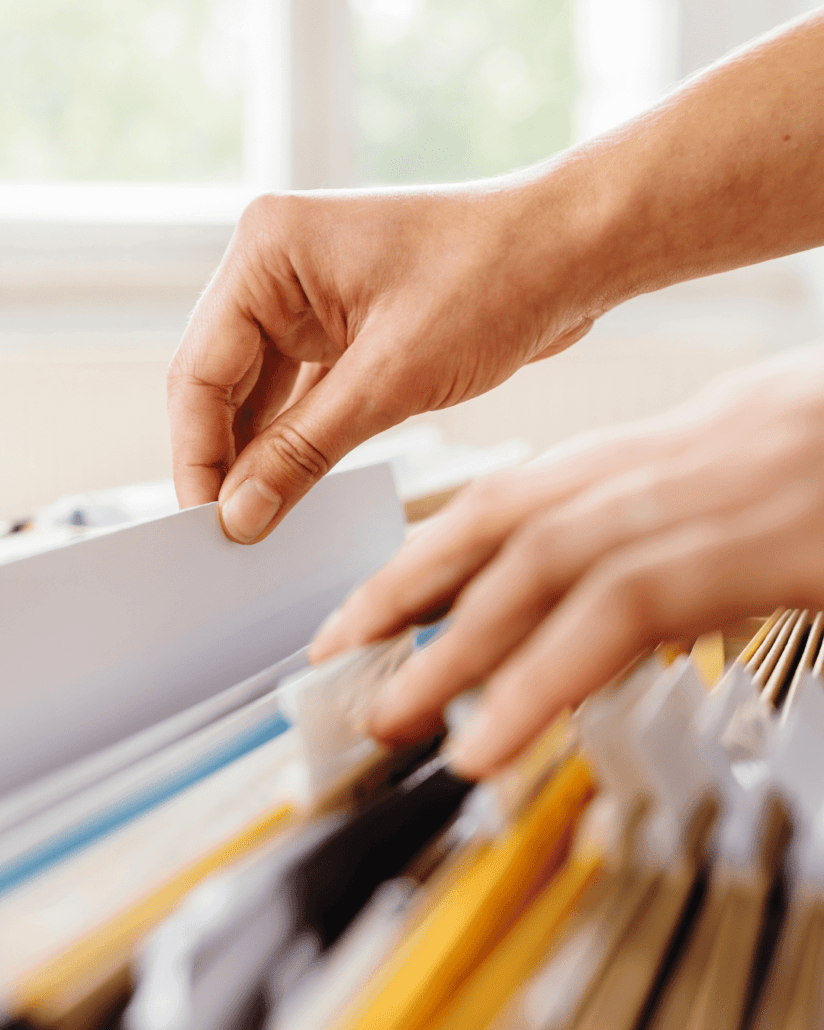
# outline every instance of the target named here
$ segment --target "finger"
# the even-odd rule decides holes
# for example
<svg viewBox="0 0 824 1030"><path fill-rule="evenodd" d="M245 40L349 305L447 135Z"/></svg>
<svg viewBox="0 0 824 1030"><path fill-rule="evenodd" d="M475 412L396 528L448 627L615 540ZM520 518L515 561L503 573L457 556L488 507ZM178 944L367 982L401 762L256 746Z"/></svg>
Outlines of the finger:
<svg viewBox="0 0 824 1030"><path fill-rule="evenodd" d="M252 440L270 424L281 410L292 391L300 374L299 363L285 356L274 345L268 344L262 354L262 358L256 370L256 379L237 410L233 422L233 430L236 452L240 453Z"/></svg>
<svg viewBox="0 0 824 1030"><path fill-rule="evenodd" d="M232 304L215 316L211 312L196 314L170 367L167 379L167 400L171 434L173 475L179 502L183 508L216 500L225 474L235 457L232 427L234 415L232 392L235 385L242 381L252 367L259 353L261 330ZM230 346L212 347L212 339L231 341Z"/></svg>
<svg viewBox="0 0 824 1030"><path fill-rule="evenodd" d="M323 627L312 646L311 661L321 661L345 649L385 638L451 603L467 582L495 557L503 542L530 514L572 496L604 478L643 462L671 459L685 447L683 436L667 426L667 431L651 432L648 424L639 424L620 431L612 430L582 436L553 449L535 463L510 473L487 477L460 492L433 524L417 533L382 570L352 595L331 623Z"/></svg>
<svg viewBox="0 0 824 1030"><path fill-rule="evenodd" d="M235 451L239 453L283 411L304 397L323 377L339 355L317 318L310 314L297 324L294 329L272 341L265 337L260 363L247 373L247 377L254 371L255 380L240 397L243 382L234 389L233 399L238 398L239 409L234 420ZM302 356L307 354L324 355L328 364L304 360Z"/></svg>
<svg viewBox="0 0 824 1030"><path fill-rule="evenodd" d="M322 630L311 651L312 661L389 635L454 600L473 576L483 578L481 569L495 561L503 542L540 509L548 509L543 524L534 526L542 541L521 540L520 549L526 546L528 561L513 554L494 580L481 587L474 639L460 641L462 625L470 625L470 616L459 617L449 639L485 665L472 673L481 680L504 655L490 641L514 643L501 622L509 619L510 581L532 582L537 571L545 568L547 596L524 601L538 619L542 604L555 597L606 551L643 535L657 532L678 521L745 508L759 495L764 478L776 483L801 470L808 457L791 433L778 430L759 449L758 463L741 461L741 433L724 442L714 428L718 420L689 408L617 434L613 431L560 448L542 461L543 479L536 464L508 476L491 477L476 490L463 493L430 532L413 538L385 568L350 598L332 624ZM418 679L429 678L430 689L443 678L436 667L427 666ZM443 684L444 698L472 684ZM707 424L696 434L696 422L703 418ZM448 650L446 642L427 661ZM524 634L531 627L515 622Z"/></svg>
<svg viewBox="0 0 824 1030"><path fill-rule="evenodd" d="M674 510L686 518L688 510L678 505L679 500L693 501L698 495L685 484L663 505L662 489L651 469L644 490L638 491L637 475L617 476L535 516L516 530L494 557L465 588L454 611L451 629L438 641L405 664L380 697L371 717L370 729L379 738L394 742L416 737L416 727L461 692L482 682L539 624L568 587L605 554L646 533L658 531L672 520ZM637 514L640 509L648 521L642 527Z"/></svg>
<svg viewBox="0 0 824 1030"><path fill-rule="evenodd" d="M328 366L312 362L297 362L282 355L279 350L271 347L267 351L260 370L259 380L235 418L234 430L237 452L241 451L281 413L294 405L325 377L329 370Z"/></svg>
<svg viewBox="0 0 824 1030"><path fill-rule="evenodd" d="M535 492L546 492L536 478L529 479L516 473L490 477L465 488L445 511L411 537L387 566L351 595L333 621L324 626L312 645L310 655L312 662L322 661L341 650L389 637L411 623L427 621L433 613L448 610L460 588L497 552L502 542L515 526L536 505Z"/></svg>
<svg viewBox="0 0 824 1030"><path fill-rule="evenodd" d="M237 542L253 543L267 535L303 495L348 451L371 436L400 422L410 413L406 408L406 392L393 382L389 374L364 364L358 353L350 348L326 376L297 403L285 411L248 445L232 467L221 488L219 500L222 523L228 536Z"/></svg>
<svg viewBox="0 0 824 1030"><path fill-rule="evenodd" d="M171 432L173 473L179 501L184 507L216 500L223 478L237 456L232 424L237 409L257 381L254 365L262 359L262 345L291 336L306 319L308 302L288 258L288 249L278 243L286 237L284 198L260 197L246 208L216 274L198 303L170 367L166 385Z"/></svg>
<svg viewBox="0 0 824 1030"><path fill-rule="evenodd" d="M380 698L370 721L374 735L395 742L417 736L417 728L459 693L482 682L515 650L546 616L565 592L597 563L613 552L693 520L751 509L753 494L752 476L771 471L771 459L757 469L741 465L739 454L723 452L717 463L707 463L699 453L688 453L666 465L651 464L599 483L530 520L514 534L498 554L461 594L450 631L431 647L406 663Z"/></svg>
<svg viewBox="0 0 824 1030"><path fill-rule="evenodd" d="M787 547L788 535L785 521L740 513L718 520L701 520L616 552L590 572L489 681L480 712L453 751L455 770L474 779L486 776L514 756L564 709L573 706L617 675L643 648L681 632L697 636L731 620L781 604L806 604L811 589L800 580Z"/></svg>
<svg viewBox="0 0 824 1030"><path fill-rule="evenodd" d="M329 366L315 362L303 362L291 392L276 414L293 406L305 397L329 372Z"/></svg>

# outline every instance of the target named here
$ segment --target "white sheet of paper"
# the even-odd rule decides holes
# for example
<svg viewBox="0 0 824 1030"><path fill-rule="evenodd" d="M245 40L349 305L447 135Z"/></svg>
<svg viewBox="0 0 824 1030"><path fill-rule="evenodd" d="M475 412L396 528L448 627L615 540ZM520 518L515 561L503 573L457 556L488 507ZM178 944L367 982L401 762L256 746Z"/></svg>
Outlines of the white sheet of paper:
<svg viewBox="0 0 824 1030"><path fill-rule="evenodd" d="M7 887L9 868L28 855L37 872L112 831L110 827L126 824L210 775L267 742L255 730L278 735L290 726L282 716L278 690L272 691L189 735L36 815L0 835L0 896ZM58 858L49 857L49 845L58 852Z"/></svg>
<svg viewBox="0 0 824 1030"><path fill-rule="evenodd" d="M198 731L214 724L228 714L242 709L274 688L281 679L307 667L308 646L241 682L111 746L63 767L8 794L0 800L0 838L14 827L110 778L178 742L189 738Z"/></svg>
<svg viewBox="0 0 824 1030"><path fill-rule="evenodd" d="M0 566L0 794L135 733L245 679L304 645L322 620L354 586L384 563L403 540L404 520L388 466L364 468L327 477L306 496L265 541L250 547L234 544L222 534L214 504L131 526Z"/></svg>

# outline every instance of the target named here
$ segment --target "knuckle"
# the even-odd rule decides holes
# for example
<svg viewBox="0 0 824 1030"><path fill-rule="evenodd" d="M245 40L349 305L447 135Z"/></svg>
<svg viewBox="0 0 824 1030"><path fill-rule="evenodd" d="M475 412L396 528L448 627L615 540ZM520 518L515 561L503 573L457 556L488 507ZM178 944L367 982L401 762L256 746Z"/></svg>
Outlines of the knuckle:
<svg viewBox="0 0 824 1030"><path fill-rule="evenodd" d="M238 223L238 228L243 232L256 231L261 224L269 220L282 205L282 197L277 194L265 193L257 196L248 203L242 213Z"/></svg>
<svg viewBox="0 0 824 1030"><path fill-rule="evenodd" d="M490 514L495 513L505 506L511 494L511 476L499 473L483 477L470 483L461 491L456 499L456 506L460 506L463 510L470 513L480 522L484 521Z"/></svg>
<svg viewBox="0 0 824 1030"><path fill-rule="evenodd" d="M449 506L448 515L453 526L460 526L463 539L466 545L486 547L495 545L506 531L512 496L510 476L498 473L472 482L459 492Z"/></svg>
<svg viewBox="0 0 824 1030"><path fill-rule="evenodd" d="M583 514L600 522L606 519L614 525L623 527L624 531L634 536L642 536L653 530L661 523L671 506L672 495L677 489L677 476L671 469L658 462L650 462L603 482L587 492L582 499Z"/></svg>
<svg viewBox="0 0 824 1030"><path fill-rule="evenodd" d="M166 378L166 385L167 393L170 397L178 391L182 383L183 375L178 366L173 362L167 367Z"/></svg>
<svg viewBox="0 0 824 1030"><path fill-rule="evenodd" d="M605 608L622 628L625 634L640 646L655 639L662 624L662 613L664 606L663 588L660 578L650 566L636 562L629 562L620 555L604 560L596 574L597 586Z"/></svg>
<svg viewBox="0 0 824 1030"><path fill-rule="evenodd" d="M532 567L538 567L545 562L549 551L558 536L556 520L551 513L528 521L517 534L515 546L522 560L528 563Z"/></svg>
<svg viewBox="0 0 824 1030"><path fill-rule="evenodd" d="M517 570L518 578L528 589L542 591L549 570L557 567L559 535L557 521L550 515L531 520L520 528L506 549L506 555L509 563Z"/></svg>
<svg viewBox="0 0 824 1030"><path fill-rule="evenodd" d="M269 242L283 233L288 233L289 227L294 224L296 208L300 206L300 199L294 195L283 193L265 193L258 196L248 203L241 215L237 226L236 239L243 249L244 244L251 247L252 252L265 241Z"/></svg>
<svg viewBox="0 0 824 1030"><path fill-rule="evenodd" d="M279 478L285 478L298 488L309 486L313 484L328 472L330 464L326 457L293 426L280 425L262 438L261 443L265 465L271 471L276 471Z"/></svg>
<svg viewBox="0 0 824 1030"><path fill-rule="evenodd" d="M166 383L169 390L176 389L185 384L189 379L191 375L188 364L182 354L178 351L172 359L167 369L166 376Z"/></svg>

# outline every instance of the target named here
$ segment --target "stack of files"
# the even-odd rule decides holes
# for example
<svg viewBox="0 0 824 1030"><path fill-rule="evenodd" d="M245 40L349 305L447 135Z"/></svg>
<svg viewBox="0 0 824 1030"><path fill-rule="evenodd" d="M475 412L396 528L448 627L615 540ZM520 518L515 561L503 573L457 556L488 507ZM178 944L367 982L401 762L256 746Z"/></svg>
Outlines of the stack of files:
<svg viewBox="0 0 824 1030"><path fill-rule="evenodd" d="M215 504L108 532L0 566L0 596L4 613L0 657L0 1013L8 1019L42 1008L44 1025L69 1016L88 992L88 984L69 984L59 963L82 961L101 991L107 982L116 994L134 943L211 870L267 841L282 828L312 787L306 777L305 749L278 697L277 683L306 667L306 648L317 627L355 586L387 560L404 539L405 523L389 467L380 464L330 476L285 518L278 532L252 549L233 544L221 533ZM75 1025L93 1025L79 1007Z"/></svg>
<svg viewBox="0 0 824 1030"><path fill-rule="evenodd" d="M402 542L402 513L387 468L374 466L329 477L259 546L244 549L223 539L213 505L120 530L3 567L0 588L11 616L4 645L0 857L0 1026L140 1030L503 1030L819 1026L824 978L824 709L822 615L781 611L765 622L726 672L724 640L706 638L682 658L662 648L572 713L564 713L526 754L492 780L476 786L452 773L443 734L396 755L381 750L362 730L368 702L422 639L413 632L309 670L304 649L322 619ZM447 712L446 726L460 725L477 697Z"/></svg>
<svg viewBox="0 0 824 1030"><path fill-rule="evenodd" d="M824 944L821 921L824 910L824 784L821 773L824 709L822 614L782 610L769 619L713 691L705 694L690 665L681 661L646 685L644 669L612 696L595 697L580 713L580 740L599 772L602 790L591 827L623 827L623 841L616 861L533 975L519 985L493 1021L496 1030L550 1030L554 1028L727 1028L818 1027L824 1019Z"/></svg>
<svg viewBox="0 0 824 1030"><path fill-rule="evenodd" d="M502 778L474 787L455 778L443 756L430 759L395 786L360 807L302 821L266 853L201 885L149 936L133 966L134 992L120 1019L124 1030L177 1030L237 1027L349 1030L508 1030L671 1028L810 1027L821 1023L824 979L824 790L820 770L824 724L824 686L819 675L822 617L783 611L767 621L719 683L708 691L694 663L684 657L667 666L655 655L560 722ZM322 669L305 680L307 691L330 675Z"/></svg>

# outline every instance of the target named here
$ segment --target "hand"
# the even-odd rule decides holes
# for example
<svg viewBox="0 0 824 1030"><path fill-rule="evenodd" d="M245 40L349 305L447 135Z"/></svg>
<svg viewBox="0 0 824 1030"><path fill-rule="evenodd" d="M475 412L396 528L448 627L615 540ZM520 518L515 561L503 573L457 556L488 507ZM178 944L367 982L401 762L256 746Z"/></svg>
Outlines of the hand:
<svg viewBox="0 0 824 1030"><path fill-rule="evenodd" d="M600 313L630 297L669 283L824 243L823 147L824 13L815 12L706 71L638 119L523 173L456 188L262 196L246 210L219 270L198 305L170 370L168 384L174 478L183 507L218 499L228 535L247 544L266 535L316 480L356 444L414 413L445 407L494 387L523 364L558 351L582 336Z"/></svg>
<svg viewBox="0 0 824 1030"><path fill-rule="evenodd" d="M576 224L576 200L558 187L539 206L553 231L535 232L539 214L528 183L516 176L484 185L388 193L262 196L247 209L217 273L198 304L169 372L168 387L175 484L182 507L219 499L224 529L235 540L248 544L262 538L324 473L357 444L415 413L445 407L492 388L524 364L564 348L584 334L592 323L594 306L583 282L588 263L580 257L588 232ZM542 248L550 240L553 260L543 261Z"/></svg>
<svg viewBox="0 0 824 1030"><path fill-rule="evenodd" d="M348 600L335 620L322 630L312 649L312 661L391 634L451 604L455 621L442 638L406 663L372 713L371 728L377 737L396 742L419 736L436 723L445 703L462 690L486 682L485 694L476 722L457 744L453 759L458 770L474 778L490 773L537 736L558 713L609 681L642 649L666 639L703 633L751 613L766 613L780 605L824 609L824 350L823 346L720 380L695 400L669 415L620 431L597 434L551 452L543 463L482 481L462 492L433 524L412 538L391 562Z"/></svg>

